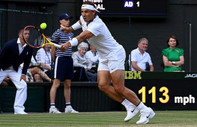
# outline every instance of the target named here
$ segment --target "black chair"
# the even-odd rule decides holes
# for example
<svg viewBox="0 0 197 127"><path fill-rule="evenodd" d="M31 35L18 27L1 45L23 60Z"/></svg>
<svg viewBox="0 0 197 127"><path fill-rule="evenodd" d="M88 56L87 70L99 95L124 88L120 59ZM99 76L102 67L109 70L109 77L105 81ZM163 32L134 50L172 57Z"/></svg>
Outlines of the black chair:
<svg viewBox="0 0 197 127"><path fill-rule="evenodd" d="M72 81L89 81L85 72L85 69L82 67L74 67L74 77Z"/></svg>

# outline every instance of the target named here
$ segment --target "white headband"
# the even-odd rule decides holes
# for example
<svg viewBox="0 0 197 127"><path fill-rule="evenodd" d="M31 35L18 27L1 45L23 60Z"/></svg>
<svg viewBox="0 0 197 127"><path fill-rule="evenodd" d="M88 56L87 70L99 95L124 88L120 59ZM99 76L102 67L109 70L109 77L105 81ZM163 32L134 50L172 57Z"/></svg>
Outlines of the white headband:
<svg viewBox="0 0 197 127"><path fill-rule="evenodd" d="M94 10L98 12L99 12L93 5L85 4L84 3L81 7L81 9L85 9Z"/></svg>

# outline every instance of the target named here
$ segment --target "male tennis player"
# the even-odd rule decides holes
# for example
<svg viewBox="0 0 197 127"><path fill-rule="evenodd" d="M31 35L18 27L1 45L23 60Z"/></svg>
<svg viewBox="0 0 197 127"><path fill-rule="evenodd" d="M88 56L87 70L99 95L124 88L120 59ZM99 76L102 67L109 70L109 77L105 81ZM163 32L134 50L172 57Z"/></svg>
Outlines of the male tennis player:
<svg viewBox="0 0 197 127"><path fill-rule="evenodd" d="M1 83L5 77L9 77L16 87L17 90L16 93L14 105L14 113L17 114L28 114L24 111L25 109L24 104L27 98L27 90L26 77L25 75L29 66L32 55L32 53L33 49L26 44L25 43L22 36L23 30L24 29L20 29L18 34L19 38L18 39L14 39L6 43L3 47L0 53L0 85ZM24 31L24 39L28 39L29 35L29 31ZM23 63L24 62L23 70L22 71L22 75L21 72L20 64Z"/></svg>
<svg viewBox="0 0 197 127"><path fill-rule="evenodd" d="M98 68L98 84L99 89L109 96L111 98L123 104L127 111L127 115L124 121L129 121L133 117L140 111L140 120L135 123L138 124L145 124L149 122L149 119L153 118L155 114L153 110L142 103L134 92L124 86L125 79L124 64L126 55L123 46L116 42L116 41L112 36L110 32L107 27L97 14L97 10L92 2L87 1L82 4L81 9L81 13L80 20L70 27L62 27L66 32L70 32L77 29L82 28L83 32L82 32L77 36L71 40L63 44L61 50L67 50L71 46L75 46L85 40L89 41L89 44L95 47L99 54L100 58ZM112 79L113 86L109 85Z"/></svg>

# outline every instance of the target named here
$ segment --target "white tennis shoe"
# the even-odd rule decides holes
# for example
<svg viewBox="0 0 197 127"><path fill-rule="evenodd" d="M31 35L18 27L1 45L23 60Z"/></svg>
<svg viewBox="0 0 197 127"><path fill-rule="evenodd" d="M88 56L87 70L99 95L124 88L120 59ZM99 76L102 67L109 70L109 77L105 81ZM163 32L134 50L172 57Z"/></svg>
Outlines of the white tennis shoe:
<svg viewBox="0 0 197 127"><path fill-rule="evenodd" d="M135 116L139 111L134 105L130 105L128 109L127 110L127 115L124 120L126 122L127 122Z"/></svg>
<svg viewBox="0 0 197 127"><path fill-rule="evenodd" d="M149 107L147 109L143 110L140 111L140 120L137 121L136 124L144 124L148 123L150 119L154 117L155 115L154 111Z"/></svg>
<svg viewBox="0 0 197 127"><path fill-rule="evenodd" d="M57 114L61 113L56 107L52 107L49 109L49 113L52 113Z"/></svg>
<svg viewBox="0 0 197 127"><path fill-rule="evenodd" d="M65 113L79 113L79 112L75 110L70 106L65 108Z"/></svg>

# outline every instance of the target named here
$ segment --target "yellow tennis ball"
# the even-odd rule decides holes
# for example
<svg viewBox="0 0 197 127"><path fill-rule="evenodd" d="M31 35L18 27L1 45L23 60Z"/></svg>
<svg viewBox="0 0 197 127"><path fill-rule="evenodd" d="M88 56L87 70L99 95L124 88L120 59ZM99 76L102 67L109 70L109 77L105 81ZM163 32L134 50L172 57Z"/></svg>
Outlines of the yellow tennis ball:
<svg viewBox="0 0 197 127"><path fill-rule="evenodd" d="M40 26L41 29L46 29L47 25L46 23L41 23Z"/></svg>

